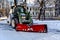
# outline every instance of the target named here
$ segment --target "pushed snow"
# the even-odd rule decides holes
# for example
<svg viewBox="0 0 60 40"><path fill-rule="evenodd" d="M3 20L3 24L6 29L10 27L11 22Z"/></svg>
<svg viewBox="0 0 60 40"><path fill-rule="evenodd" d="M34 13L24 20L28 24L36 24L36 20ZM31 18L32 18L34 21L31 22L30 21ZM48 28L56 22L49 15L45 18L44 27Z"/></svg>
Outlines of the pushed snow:
<svg viewBox="0 0 60 40"><path fill-rule="evenodd" d="M60 30L60 20L33 20L33 23L36 24L47 24L47 27L50 29L55 29Z"/></svg>

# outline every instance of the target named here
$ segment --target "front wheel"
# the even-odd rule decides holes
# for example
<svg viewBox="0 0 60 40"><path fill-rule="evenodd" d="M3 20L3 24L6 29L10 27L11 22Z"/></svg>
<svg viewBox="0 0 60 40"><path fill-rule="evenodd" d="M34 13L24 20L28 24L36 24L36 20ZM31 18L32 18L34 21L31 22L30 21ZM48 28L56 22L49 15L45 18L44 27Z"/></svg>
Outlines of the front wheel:
<svg viewBox="0 0 60 40"><path fill-rule="evenodd" d="M12 19L12 23L11 24L14 29L15 29L16 25L15 21L16 20Z"/></svg>

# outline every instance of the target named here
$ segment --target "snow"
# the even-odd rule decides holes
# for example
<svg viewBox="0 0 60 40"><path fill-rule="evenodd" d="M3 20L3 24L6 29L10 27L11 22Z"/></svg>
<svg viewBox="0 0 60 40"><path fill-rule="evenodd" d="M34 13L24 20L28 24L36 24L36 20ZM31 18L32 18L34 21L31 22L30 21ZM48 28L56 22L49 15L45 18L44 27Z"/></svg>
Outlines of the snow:
<svg viewBox="0 0 60 40"><path fill-rule="evenodd" d="M33 32L21 32L20 30L19 32L16 31L10 27L12 27L8 25L5 19L4 21L0 21L0 40L60 40L60 30L56 31L59 28L58 26L59 26L60 22L59 20L55 20L55 21L53 20L53 21L52 20L51 21L46 21L46 20L45 21L34 20L34 23L38 23L38 24L47 24L49 29L48 33L33 33ZM55 24L53 25L53 24ZM55 25L55 26L54 26ZM58 26L57 25L58 25ZM56 26L57 26L57 27ZM55 27L56 27L56 28ZM58 28L57 27L58 27ZM52 28L52 29L51 28ZM54 29L53 29L54 28Z"/></svg>
<svg viewBox="0 0 60 40"><path fill-rule="evenodd" d="M47 24L47 27L50 29L55 29L60 30L60 20L34 20L34 23L37 24Z"/></svg>
<svg viewBox="0 0 60 40"><path fill-rule="evenodd" d="M1 21L3 19L7 19L7 17L0 17Z"/></svg>

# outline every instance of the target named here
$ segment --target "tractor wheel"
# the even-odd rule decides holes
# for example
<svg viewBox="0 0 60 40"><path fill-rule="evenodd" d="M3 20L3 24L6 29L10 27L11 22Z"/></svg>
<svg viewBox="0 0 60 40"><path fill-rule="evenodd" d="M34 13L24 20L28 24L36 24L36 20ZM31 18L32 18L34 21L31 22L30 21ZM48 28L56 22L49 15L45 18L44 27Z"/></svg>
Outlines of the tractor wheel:
<svg viewBox="0 0 60 40"><path fill-rule="evenodd" d="M13 26L11 27L15 29L16 25L16 23L14 19L12 19L11 25Z"/></svg>

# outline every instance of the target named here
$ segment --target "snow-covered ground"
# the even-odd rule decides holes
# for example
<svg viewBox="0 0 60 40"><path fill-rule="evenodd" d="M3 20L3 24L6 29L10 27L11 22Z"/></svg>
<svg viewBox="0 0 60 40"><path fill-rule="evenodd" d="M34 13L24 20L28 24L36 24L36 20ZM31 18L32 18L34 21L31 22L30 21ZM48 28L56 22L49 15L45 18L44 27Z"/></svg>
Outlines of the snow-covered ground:
<svg viewBox="0 0 60 40"><path fill-rule="evenodd" d="M60 23L60 21L56 20L57 21L46 21L48 22L44 21L34 20L34 23L38 23L38 24L42 23L43 24L47 24L49 29L47 30L49 30L48 33L39 33L27 32L20 32L22 31L16 32L13 28L12 30L11 26L8 25L6 21L7 20L1 21L0 22L0 40L60 40L60 31L57 29L60 28L59 26L53 26L56 25L60 24L59 21ZM49 27L49 25L50 25L50 26ZM56 27L57 27L57 28L56 29ZM54 29L53 30L53 28L54 28Z"/></svg>
<svg viewBox="0 0 60 40"><path fill-rule="evenodd" d="M34 23L39 24L47 24L47 27L50 29L55 29L60 30L60 20L44 20L38 21L40 20L34 20Z"/></svg>

